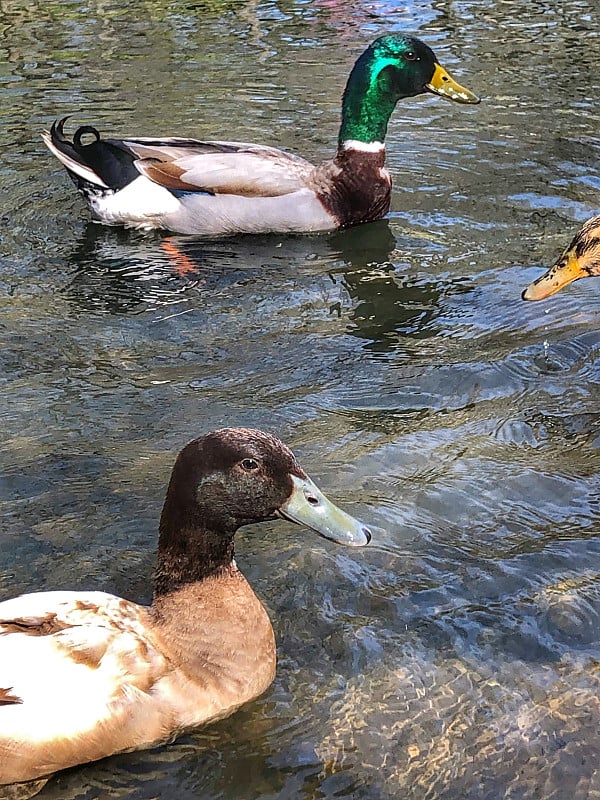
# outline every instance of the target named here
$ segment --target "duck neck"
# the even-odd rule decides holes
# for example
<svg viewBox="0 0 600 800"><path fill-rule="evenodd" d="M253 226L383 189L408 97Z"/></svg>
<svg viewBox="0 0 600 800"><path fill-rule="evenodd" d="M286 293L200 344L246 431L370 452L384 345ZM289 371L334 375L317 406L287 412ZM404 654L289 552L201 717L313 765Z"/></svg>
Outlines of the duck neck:
<svg viewBox="0 0 600 800"><path fill-rule="evenodd" d="M211 576L221 574L231 567L234 556L234 540L235 528L233 524L224 527L222 519L218 525L211 523L210 514L203 514L199 507L192 512L184 513L167 497L160 521L158 553L154 581L154 598L171 593L187 585L200 582Z"/></svg>
<svg viewBox="0 0 600 800"><path fill-rule="evenodd" d="M338 140L339 146L348 146L349 142L367 145L369 150L378 146L383 148L389 120L398 100L401 96L395 88L391 71L384 68L389 65L377 58L369 47L357 61L349 76L343 96L342 109L342 117Z"/></svg>

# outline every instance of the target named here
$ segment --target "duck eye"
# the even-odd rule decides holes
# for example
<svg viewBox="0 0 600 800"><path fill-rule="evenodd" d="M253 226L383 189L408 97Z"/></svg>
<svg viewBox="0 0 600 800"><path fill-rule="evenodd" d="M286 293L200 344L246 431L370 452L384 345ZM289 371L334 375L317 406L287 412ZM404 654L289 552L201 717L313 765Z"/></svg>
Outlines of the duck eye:
<svg viewBox="0 0 600 800"><path fill-rule="evenodd" d="M417 60L417 56L415 52L411 50L408 50L404 55L405 59L408 61L413 61Z"/></svg>
<svg viewBox="0 0 600 800"><path fill-rule="evenodd" d="M253 471L258 470L259 466L258 462L254 459L250 458L246 458L241 461L242 468L246 471Z"/></svg>

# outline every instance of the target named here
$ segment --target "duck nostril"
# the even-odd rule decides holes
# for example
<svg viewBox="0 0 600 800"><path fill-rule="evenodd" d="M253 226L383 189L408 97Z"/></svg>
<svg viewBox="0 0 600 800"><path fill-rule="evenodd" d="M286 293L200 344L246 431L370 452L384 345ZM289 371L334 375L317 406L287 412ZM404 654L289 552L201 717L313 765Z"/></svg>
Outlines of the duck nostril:
<svg viewBox="0 0 600 800"><path fill-rule="evenodd" d="M319 505L319 501L318 498L313 495L306 495L306 499L308 503L314 506Z"/></svg>
<svg viewBox="0 0 600 800"><path fill-rule="evenodd" d="M446 76L443 76L442 79L445 83L446 82L450 79Z"/></svg>
<svg viewBox="0 0 600 800"><path fill-rule="evenodd" d="M362 531L368 543L371 541L372 535L371 530L366 527L362 527Z"/></svg>

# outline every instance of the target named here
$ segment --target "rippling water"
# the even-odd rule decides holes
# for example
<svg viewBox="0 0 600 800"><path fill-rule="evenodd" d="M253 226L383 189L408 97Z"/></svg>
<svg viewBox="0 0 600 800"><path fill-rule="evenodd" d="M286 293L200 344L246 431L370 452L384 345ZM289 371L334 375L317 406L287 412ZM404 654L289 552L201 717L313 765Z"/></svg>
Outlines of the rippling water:
<svg viewBox="0 0 600 800"><path fill-rule="evenodd" d="M581 222L599 209L598 66L600 50L596 4L592 0L489 2L216 2L1 2L0 26L0 367L3 443L0 459L0 596L56 587L99 588L147 601L161 498L175 453L187 439L216 426L241 423L276 431L296 450L307 470L333 498L378 529L365 552L342 550L282 522L240 532L237 559L271 613L279 642L278 677L269 693L229 719L158 750L124 755L63 773L44 788L42 800L318 798L592 798L600 794L600 513L598 495L600 464L600 293L594 280L579 282L545 303L524 304L519 293L564 246ZM442 63L484 100L477 108L458 107L431 97L401 102L389 126L388 161L395 183L391 215L384 222L328 236L243 238L205 241L108 229L93 225L65 175L42 146L39 133L54 117L68 112L113 134L177 134L275 143L316 160L330 156L336 138L341 90L354 58L371 38L391 30L414 30L434 47Z"/></svg>

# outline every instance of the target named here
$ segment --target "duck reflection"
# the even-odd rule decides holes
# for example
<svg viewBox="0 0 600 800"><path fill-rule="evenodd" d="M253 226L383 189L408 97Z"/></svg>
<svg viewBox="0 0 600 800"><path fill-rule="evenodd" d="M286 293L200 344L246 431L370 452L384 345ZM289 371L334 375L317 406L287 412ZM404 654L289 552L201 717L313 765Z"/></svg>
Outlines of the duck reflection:
<svg viewBox="0 0 600 800"><path fill-rule="evenodd" d="M429 338L440 331L432 322L442 313L444 297L450 294L469 293L473 288L471 282L461 278L425 279L414 276L421 266L414 263L415 257L411 254L416 250L422 250L422 241L414 237L405 237L401 242L397 240L386 221L348 230L337 235L344 243L339 246L352 255L344 261L344 265L333 272L333 277L341 280L354 304L353 309L348 316L350 323L348 330L350 334L370 342L369 347L379 351L395 349L399 338ZM331 237L332 243L336 244L335 237Z"/></svg>
<svg viewBox="0 0 600 800"><path fill-rule="evenodd" d="M64 292L77 305L87 310L114 314L140 313L150 307L174 305L185 301L191 290L205 289L209 291L224 287L245 277L250 272L232 259L228 248L214 243L209 255L196 259L177 246L171 239L158 233L141 233L89 223L79 243L68 259L73 275Z"/></svg>
<svg viewBox="0 0 600 800"><path fill-rule="evenodd" d="M331 234L310 236L256 236L210 239L154 233L149 234L89 224L68 262L74 275L64 291L73 302L87 310L114 314L140 313L152 307L178 306L201 294L214 297L235 285L262 285L261 293L286 280L301 283L325 276L344 287L350 302L331 306L345 320L348 334L369 341L369 346L381 350L393 349L399 337L423 338L435 335L438 331L432 323L441 311L443 297L449 293L468 292L473 288L461 279L423 279L420 259L414 252L422 249L422 240L413 236L397 240L387 219ZM415 277L415 269L421 271L421 277Z"/></svg>
<svg viewBox="0 0 600 800"><path fill-rule="evenodd" d="M243 236L215 239L166 234L158 232L144 233L89 223L67 263L72 272L72 278L64 292L75 303L88 310L119 314L140 312L151 306L181 303L192 288L212 295L236 283L253 280L271 281L277 277L296 277L300 282L307 273L314 274L316 268L324 266L320 274L329 274L331 265L357 269L385 261L395 246L395 240L386 223L366 227L375 229L364 239L342 234L307 236Z"/></svg>

